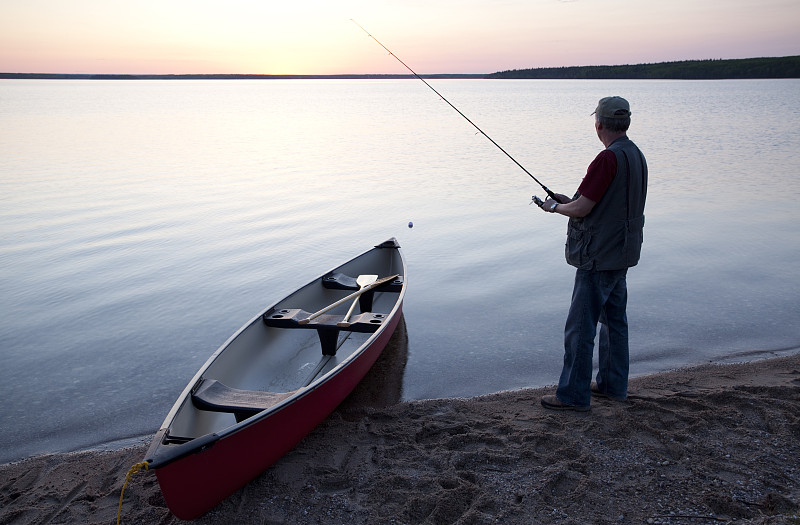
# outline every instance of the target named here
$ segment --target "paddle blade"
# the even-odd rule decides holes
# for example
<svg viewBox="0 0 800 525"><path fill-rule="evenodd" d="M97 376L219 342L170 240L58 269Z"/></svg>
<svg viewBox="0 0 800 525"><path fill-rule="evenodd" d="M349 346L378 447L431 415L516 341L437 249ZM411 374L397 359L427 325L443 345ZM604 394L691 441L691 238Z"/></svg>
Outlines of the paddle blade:
<svg viewBox="0 0 800 525"><path fill-rule="evenodd" d="M359 275L356 281L359 287L363 287L373 283L378 280L379 275Z"/></svg>

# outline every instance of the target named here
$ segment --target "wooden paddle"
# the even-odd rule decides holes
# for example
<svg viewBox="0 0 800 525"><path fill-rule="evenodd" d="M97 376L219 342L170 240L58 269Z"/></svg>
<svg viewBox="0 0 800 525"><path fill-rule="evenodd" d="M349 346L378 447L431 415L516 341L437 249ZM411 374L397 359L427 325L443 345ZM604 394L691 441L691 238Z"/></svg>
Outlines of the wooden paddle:
<svg viewBox="0 0 800 525"><path fill-rule="evenodd" d="M299 320L297 324L307 324L314 319L334 308L351 300L358 297L368 291L389 281L393 280L399 276L399 274L395 274L380 279L361 288L357 291L335 302L312 314L307 318Z"/></svg>
<svg viewBox="0 0 800 525"><path fill-rule="evenodd" d="M356 282L360 286L359 291L370 284L374 283L378 279L378 275L359 275ZM347 327L351 324L348 321L359 299L360 298L355 298L342 321L338 322L336 326L343 327Z"/></svg>

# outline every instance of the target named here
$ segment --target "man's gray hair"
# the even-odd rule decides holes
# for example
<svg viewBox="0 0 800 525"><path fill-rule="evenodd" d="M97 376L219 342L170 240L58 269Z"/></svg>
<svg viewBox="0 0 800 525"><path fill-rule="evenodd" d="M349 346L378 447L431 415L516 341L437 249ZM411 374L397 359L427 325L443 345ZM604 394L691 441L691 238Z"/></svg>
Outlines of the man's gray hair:
<svg viewBox="0 0 800 525"><path fill-rule="evenodd" d="M596 115L596 119L603 127L603 128L613 132L623 132L627 131L630 125L631 121L630 116L623 118L609 118L603 117Z"/></svg>

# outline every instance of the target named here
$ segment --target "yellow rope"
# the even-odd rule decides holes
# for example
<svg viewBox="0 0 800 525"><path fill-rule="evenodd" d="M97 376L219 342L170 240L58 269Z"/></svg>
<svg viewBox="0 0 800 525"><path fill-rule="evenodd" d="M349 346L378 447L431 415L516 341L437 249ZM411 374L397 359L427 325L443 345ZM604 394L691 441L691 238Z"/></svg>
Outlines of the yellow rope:
<svg viewBox="0 0 800 525"><path fill-rule="evenodd" d="M126 480L122 488L120 496L119 509L118 507L117 525L119 525L121 516L121 512L124 492L133 475L137 474L143 467L145 470L149 470L149 462L141 462L132 466L128 472L126 476Z"/></svg>

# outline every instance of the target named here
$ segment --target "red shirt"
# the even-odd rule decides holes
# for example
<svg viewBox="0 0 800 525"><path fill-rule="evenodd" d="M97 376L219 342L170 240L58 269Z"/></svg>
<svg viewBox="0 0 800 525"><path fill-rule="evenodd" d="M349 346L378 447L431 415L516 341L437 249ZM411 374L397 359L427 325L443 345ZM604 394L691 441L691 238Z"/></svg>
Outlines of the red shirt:
<svg viewBox="0 0 800 525"><path fill-rule="evenodd" d="M600 201L608 188L616 173L617 167L617 162L616 155L611 151L607 149L600 152L592 162L587 169L587 173L577 191L582 195L596 203Z"/></svg>

